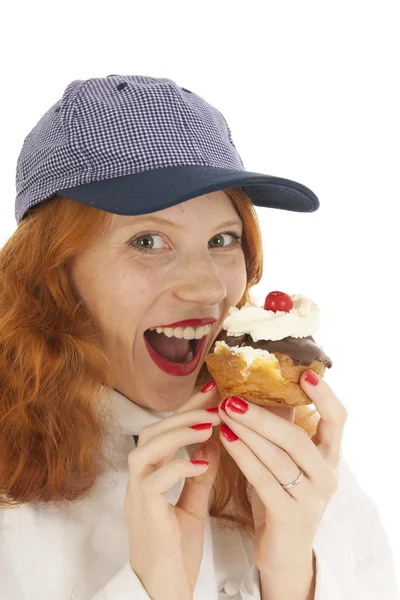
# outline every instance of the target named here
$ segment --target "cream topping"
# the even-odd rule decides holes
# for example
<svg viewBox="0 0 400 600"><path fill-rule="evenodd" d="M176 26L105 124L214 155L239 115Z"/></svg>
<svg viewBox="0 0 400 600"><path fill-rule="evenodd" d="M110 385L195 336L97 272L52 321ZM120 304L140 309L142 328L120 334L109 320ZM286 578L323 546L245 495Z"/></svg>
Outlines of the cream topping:
<svg viewBox="0 0 400 600"><path fill-rule="evenodd" d="M229 316L224 320L223 327L229 336L251 335L254 342L261 340L279 340L290 336L296 338L308 337L316 333L320 326L320 310L315 302L311 299L301 295L291 295L294 307L288 312L266 310L262 307L247 303L240 309L232 306L229 310Z"/></svg>

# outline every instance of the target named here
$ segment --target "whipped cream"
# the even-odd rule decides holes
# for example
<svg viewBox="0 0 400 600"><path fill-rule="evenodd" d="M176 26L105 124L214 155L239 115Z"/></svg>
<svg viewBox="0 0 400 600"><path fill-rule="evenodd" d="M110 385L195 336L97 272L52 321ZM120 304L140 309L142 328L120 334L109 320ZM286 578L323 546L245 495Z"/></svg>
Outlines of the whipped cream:
<svg viewBox="0 0 400 600"><path fill-rule="evenodd" d="M229 347L226 343L222 341L218 341L216 344L215 352L219 352L223 348L231 352L231 353L240 355L246 362L247 368L251 365L256 358L262 358L270 362L274 365L280 365L275 355L265 350L255 348L248 346L241 347L237 346Z"/></svg>
<svg viewBox="0 0 400 600"><path fill-rule="evenodd" d="M248 376L250 367L255 367L258 362L263 369L268 368L269 374L276 379L281 380L283 379L281 373L279 362L277 358L273 353L269 353L268 351L247 346L242 347L236 346L231 347L222 341L217 341L214 351L216 353L223 351L225 349L234 354L238 355L246 362L246 366L242 372L244 377Z"/></svg>
<svg viewBox="0 0 400 600"><path fill-rule="evenodd" d="M229 336L251 335L254 342L261 340L269 340L274 341L289 337L299 338L311 336L317 332L320 326L320 310L314 301L302 295L290 295L294 307L288 312L266 310L262 307L247 302L241 309L232 306L229 310L229 316L224 320L223 327Z"/></svg>

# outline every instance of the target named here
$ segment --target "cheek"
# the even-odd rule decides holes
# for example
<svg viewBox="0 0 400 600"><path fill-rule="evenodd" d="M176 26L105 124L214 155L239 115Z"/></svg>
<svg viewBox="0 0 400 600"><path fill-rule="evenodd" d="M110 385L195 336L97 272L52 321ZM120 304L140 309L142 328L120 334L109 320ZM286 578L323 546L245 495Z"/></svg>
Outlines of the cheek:
<svg viewBox="0 0 400 600"><path fill-rule="evenodd" d="M145 304L151 294L152 283L150 278L141 278L134 275L131 269L120 267L114 263L101 262L100 260L82 261L71 269L72 280L77 299L82 301L88 311L97 321L103 330L109 330L124 321L127 328L134 326L135 317L140 311L140 306Z"/></svg>
<svg viewBox="0 0 400 600"><path fill-rule="evenodd" d="M128 328L135 325L140 318L141 315L147 311L149 307L154 301L154 290L158 288L158 283L156 279L148 275L141 277L138 273L131 269L113 273L112 282L105 282L109 289L106 295L111 311L115 316L116 321L124 320Z"/></svg>
<svg viewBox="0 0 400 600"><path fill-rule="evenodd" d="M230 265L226 265L223 274L227 291L227 295L231 306L235 306L240 300L245 292L247 281L247 276L244 256L243 254L235 259Z"/></svg>

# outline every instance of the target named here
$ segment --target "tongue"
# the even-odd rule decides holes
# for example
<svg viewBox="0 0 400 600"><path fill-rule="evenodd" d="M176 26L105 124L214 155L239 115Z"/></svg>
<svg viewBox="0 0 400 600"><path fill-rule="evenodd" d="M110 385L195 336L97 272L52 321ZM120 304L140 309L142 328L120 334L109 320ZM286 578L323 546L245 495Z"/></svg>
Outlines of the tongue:
<svg viewBox="0 0 400 600"><path fill-rule="evenodd" d="M151 331L146 331L145 336L147 340L156 352L169 361L180 363L185 362L192 347L191 340L181 339L166 336L162 333L158 334L155 330Z"/></svg>

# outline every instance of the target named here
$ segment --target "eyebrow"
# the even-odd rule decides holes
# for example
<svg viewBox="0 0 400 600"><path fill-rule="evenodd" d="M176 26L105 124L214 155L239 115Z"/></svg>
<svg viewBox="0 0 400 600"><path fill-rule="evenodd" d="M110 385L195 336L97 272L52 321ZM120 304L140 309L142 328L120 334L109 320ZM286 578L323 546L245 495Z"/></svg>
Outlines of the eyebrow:
<svg viewBox="0 0 400 600"><path fill-rule="evenodd" d="M165 219L161 217L151 217L146 215L142 217L138 216L134 218L136 220L121 226L120 229L124 229L145 223L157 223L161 225L171 226L177 229L184 229L185 227L178 224L172 221ZM238 225L242 225L242 222L239 217L236 219L232 219L219 224L214 228L222 228L230 226Z"/></svg>

